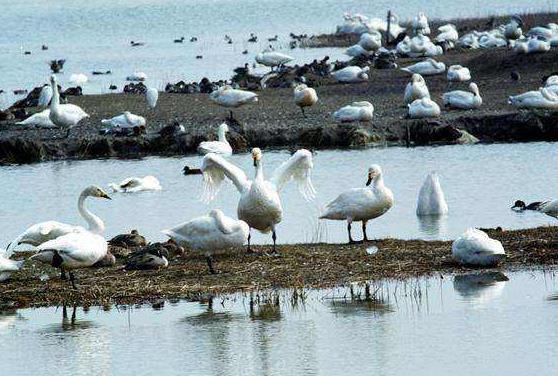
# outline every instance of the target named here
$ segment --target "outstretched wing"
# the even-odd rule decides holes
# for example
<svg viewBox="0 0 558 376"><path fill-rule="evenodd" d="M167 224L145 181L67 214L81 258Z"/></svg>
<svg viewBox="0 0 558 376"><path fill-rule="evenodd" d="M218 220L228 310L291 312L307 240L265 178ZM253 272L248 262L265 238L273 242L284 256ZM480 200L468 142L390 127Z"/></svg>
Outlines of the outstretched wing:
<svg viewBox="0 0 558 376"><path fill-rule="evenodd" d="M299 190L305 199L309 201L315 197L316 191L312 183L310 175L313 165L312 155L311 152L305 149L300 149L294 154L278 168L276 170L270 180L275 186L278 191L279 191L289 182L294 179L296 181Z"/></svg>
<svg viewBox="0 0 558 376"><path fill-rule="evenodd" d="M209 153L204 157L201 168L203 175L203 194L202 199L207 202L213 200L218 192L221 184L226 176L229 180L230 179L240 193L249 187L249 181L244 171L227 161L222 157L213 153Z"/></svg>

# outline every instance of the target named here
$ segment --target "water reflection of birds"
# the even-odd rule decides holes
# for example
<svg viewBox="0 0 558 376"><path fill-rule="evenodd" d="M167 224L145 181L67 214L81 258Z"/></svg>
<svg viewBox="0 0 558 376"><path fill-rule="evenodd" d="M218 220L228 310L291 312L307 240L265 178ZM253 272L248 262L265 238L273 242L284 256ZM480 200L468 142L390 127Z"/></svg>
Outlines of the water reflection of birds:
<svg viewBox="0 0 558 376"><path fill-rule="evenodd" d="M453 286L456 292L466 301L474 303L486 303L500 296L505 286L505 282L509 280L503 273L494 271L489 272L473 273L455 276L453 282Z"/></svg>
<svg viewBox="0 0 558 376"><path fill-rule="evenodd" d="M382 298L374 295L365 294L365 297L350 297L334 298L329 301L330 308L332 313L344 316L363 315L381 315L392 312L394 311L393 307Z"/></svg>
<svg viewBox="0 0 558 376"><path fill-rule="evenodd" d="M441 234L446 233L447 229L447 216L418 216L417 219L420 232L429 236L437 238Z"/></svg>
<svg viewBox="0 0 558 376"><path fill-rule="evenodd" d="M278 321L282 319L281 310L279 296L275 295L273 298L267 299L262 303L255 303L251 298L249 305L249 313L250 319L255 321L259 320L264 321Z"/></svg>
<svg viewBox="0 0 558 376"><path fill-rule="evenodd" d="M24 318L15 310L9 310L7 311L1 311L0 314L0 333L5 330L9 329L15 325L18 320L22 320Z"/></svg>

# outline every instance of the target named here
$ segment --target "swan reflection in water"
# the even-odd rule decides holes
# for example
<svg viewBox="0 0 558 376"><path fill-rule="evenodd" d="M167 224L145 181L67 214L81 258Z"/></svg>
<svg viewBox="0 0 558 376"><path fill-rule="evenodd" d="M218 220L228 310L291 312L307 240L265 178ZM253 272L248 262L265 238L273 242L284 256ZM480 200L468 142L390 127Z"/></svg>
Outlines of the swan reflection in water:
<svg viewBox="0 0 558 376"><path fill-rule="evenodd" d="M434 238L438 238L440 234L447 234L447 215L442 215L440 216L417 216L418 225L420 232L428 236Z"/></svg>
<svg viewBox="0 0 558 376"><path fill-rule="evenodd" d="M387 303L386 299L375 291L371 291L371 287L370 284L365 284L363 292L359 291L355 292L354 287L351 285L349 289L349 296L345 295L331 298L329 301L330 309L332 313L345 316L360 315L381 315L395 311L391 304Z"/></svg>
<svg viewBox="0 0 558 376"><path fill-rule="evenodd" d="M462 297L464 301L480 304L487 303L497 298L501 295L506 283L509 279L503 273L495 271L486 271L488 272L473 273L454 276L453 285L456 292Z"/></svg>

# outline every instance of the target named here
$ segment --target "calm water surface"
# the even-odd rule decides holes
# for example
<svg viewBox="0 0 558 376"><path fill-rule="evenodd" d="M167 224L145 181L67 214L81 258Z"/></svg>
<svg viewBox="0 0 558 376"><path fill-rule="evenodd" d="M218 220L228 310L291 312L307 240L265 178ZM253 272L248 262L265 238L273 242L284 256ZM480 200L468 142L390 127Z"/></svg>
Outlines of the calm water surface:
<svg viewBox="0 0 558 376"><path fill-rule="evenodd" d="M506 375L553 374L558 366L555 350L558 345L555 329L558 324L558 284L553 273L531 272L516 272L507 274L508 281L501 275L471 275L374 284L370 288L377 293L374 301L351 300L348 289L307 291L305 300L293 305L292 291L279 291L269 304L255 304L251 310L249 296L239 295L214 299L212 305L205 303L167 303L163 309L119 307L106 311L95 307L85 311L78 307L72 319L72 309L52 308L22 310L0 314L0 361L4 375L150 375L154 374L223 375L416 375L450 374L454 375L499 374ZM354 294L363 294L363 286L354 286Z"/></svg>

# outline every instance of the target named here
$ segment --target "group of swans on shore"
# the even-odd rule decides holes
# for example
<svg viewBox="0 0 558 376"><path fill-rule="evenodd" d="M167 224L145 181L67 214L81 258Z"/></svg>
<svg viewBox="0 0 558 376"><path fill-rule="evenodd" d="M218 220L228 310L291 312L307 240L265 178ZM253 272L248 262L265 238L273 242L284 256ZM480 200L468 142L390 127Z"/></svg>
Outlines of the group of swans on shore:
<svg viewBox="0 0 558 376"><path fill-rule="evenodd" d="M546 81L544 86L535 91L530 91L517 95L508 97L508 103L516 107L521 108L545 109L556 110L558 109L558 76L550 76Z"/></svg>

